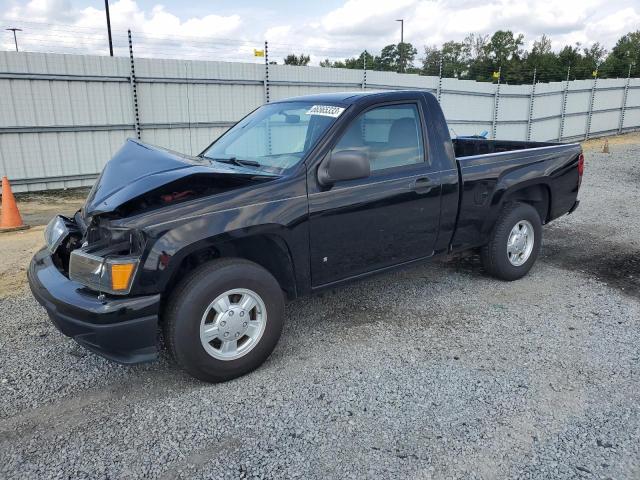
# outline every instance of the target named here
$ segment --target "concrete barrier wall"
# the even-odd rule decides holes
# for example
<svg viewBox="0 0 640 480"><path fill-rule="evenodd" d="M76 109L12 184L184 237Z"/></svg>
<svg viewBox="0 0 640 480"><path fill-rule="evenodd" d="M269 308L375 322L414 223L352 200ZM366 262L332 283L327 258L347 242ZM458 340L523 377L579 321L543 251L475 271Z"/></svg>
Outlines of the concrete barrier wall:
<svg viewBox="0 0 640 480"><path fill-rule="evenodd" d="M524 85L501 85L454 79L372 71L269 65L268 79L263 64L136 58L133 65L129 58L35 53L0 52L0 175L8 175L16 191L30 191L91 185L103 166L128 137L135 137L139 131L142 140L186 153L197 154L235 122L263 103L293 96L332 91L365 90L426 89L439 98L453 136L476 134L486 129L490 138L521 140L570 141L640 129L640 79L585 80Z"/></svg>

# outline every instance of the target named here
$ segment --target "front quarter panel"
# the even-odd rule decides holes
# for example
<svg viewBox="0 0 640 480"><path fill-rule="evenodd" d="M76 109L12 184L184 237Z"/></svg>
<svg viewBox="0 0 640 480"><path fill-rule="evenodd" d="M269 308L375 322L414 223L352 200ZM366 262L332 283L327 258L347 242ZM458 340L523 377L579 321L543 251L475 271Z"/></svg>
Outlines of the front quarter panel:
<svg viewBox="0 0 640 480"><path fill-rule="evenodd" d="M296 282L303 287L308 280L308 263L303 260L307 258L308 236L306 218L308 210L306 188L299 180L288 178L255 187L245 192L202 199L154 212L152 216L142 215L137 219L128 219L123 225L140 228L145 232L147 243L140 267L135 279L132 294L160 293L164 291L185 257L198 250L211 248L222 243L257 235L268 235L278 237L287 245L295 271Z"/></svg>

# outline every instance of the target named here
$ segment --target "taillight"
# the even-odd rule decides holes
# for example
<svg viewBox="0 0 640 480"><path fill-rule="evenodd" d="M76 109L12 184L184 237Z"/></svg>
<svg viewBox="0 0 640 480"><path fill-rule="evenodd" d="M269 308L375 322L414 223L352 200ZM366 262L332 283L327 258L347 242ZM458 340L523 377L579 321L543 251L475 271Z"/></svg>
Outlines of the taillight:
<svg viewBox="0 0 640 480"><path fill-rule="evenodd" d="M578 170L579 176L583 177L582 176L584 172L584 157L583 153L581 153L578 158Z"/></svg>
<svg viewBox="0 0 640 480"><path fill-rule="evenodd" d="M578 166L577 166L579 177L578 184L578 188L580 188L584 171L584 156L581 152L578 158Z"/></svg>

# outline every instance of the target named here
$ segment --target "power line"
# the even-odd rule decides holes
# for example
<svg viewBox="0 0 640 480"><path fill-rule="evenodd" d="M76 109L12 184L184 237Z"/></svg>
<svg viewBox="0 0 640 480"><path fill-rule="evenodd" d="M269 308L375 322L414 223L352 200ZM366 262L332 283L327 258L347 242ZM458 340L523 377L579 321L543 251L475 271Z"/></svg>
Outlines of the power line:
<svg viewBox="0 0 640 480"><path fill-rule="evenodd" d="M177 34L173 33L165 35L154 34L142 32L137 32L136 37L140 36L158 38L180 38L194 40L202 39L203 40L209 39L220 42L227 42L232 45L239 42L252 43L259 45L263 44L263 40L249 39L242 39L226 37L213 37L206 36ZM96 32L96 28L70 24L59 23L41 22L30 20L16 20L16 23L39 27L45 26L64 31L82 33L87 33ZM111 28L113 37L118 35L127 38L127 28Z"/></svg>

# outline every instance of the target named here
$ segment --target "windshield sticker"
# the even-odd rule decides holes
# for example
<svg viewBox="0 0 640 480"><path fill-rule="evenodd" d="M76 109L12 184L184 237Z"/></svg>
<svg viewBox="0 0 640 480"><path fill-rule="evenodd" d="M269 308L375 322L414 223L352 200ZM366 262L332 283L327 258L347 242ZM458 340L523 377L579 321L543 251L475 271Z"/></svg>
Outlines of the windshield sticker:
<svg viewBox="0 0 640 480"><path fill-rule="evenodd" d="M341 107L325 105L314 105L305 113L308 115L316 115L327 116L337 118L345 109Z"/></svg>

